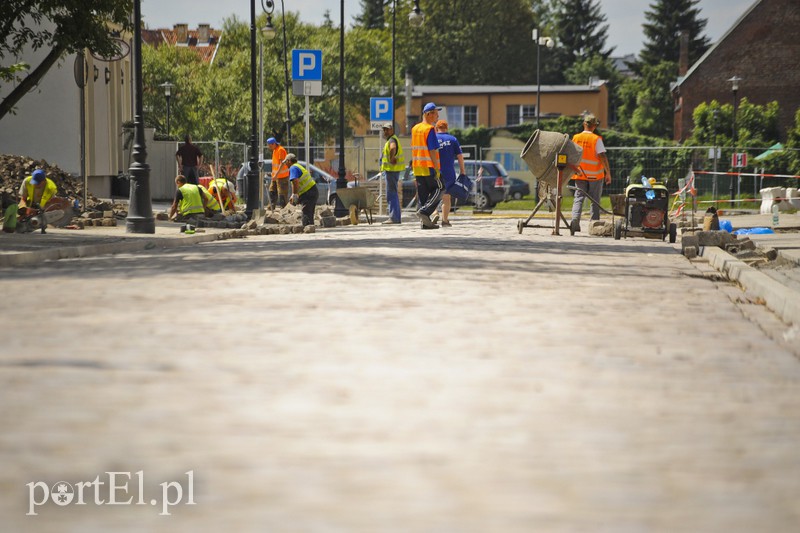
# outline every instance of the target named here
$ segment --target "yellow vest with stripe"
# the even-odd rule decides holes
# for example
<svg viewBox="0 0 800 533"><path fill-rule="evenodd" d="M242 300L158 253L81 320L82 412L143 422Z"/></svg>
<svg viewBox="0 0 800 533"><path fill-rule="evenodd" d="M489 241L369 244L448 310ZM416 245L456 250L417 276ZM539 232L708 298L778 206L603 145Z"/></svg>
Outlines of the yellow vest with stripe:
<svg viewBox="0 0 800 533"><path fill-rule="evenodd" d="M596 152L596 148L597 140L603 137L589 131L584 131L575 135L572 140L583 149L582 158L580 163L580 167L584 173L576 173L572 179L577 180L583 180L596 181L604 178L605 174L605 170Z"/></svg>
<svg viewBox="0 0 800 533"><path fill-rule="evenodd" d="M317 185L308 171L301 165L298 163L296 163L291 166L296 167L302 171L302 175L298 178L294 178L298 181L298 190L297 194L300 195L306 192Z"/></svg>
<svg viewBox="0 0 800 533"><path fill-rule="evenodd" d="M434 129L432 125L425 122L421 122L414 126L412 130L412 170L415 175L423 176L432 174L430 170L432 168L438 170L440 166L438 150L434 151L429 150L427 144L427 139L431 130Z"/></svg>
<svg viewBox="0 0 800 533"><path fill-rule="evenodd" d="M230 190L228 188L228 181L224 178L216 178L209 183L209 188L208 190L214 200L218 200L218 193L226 208L234 208Z"/></svg>
<svg viewBox="0 0 800 533"><path fill-rule="evenodd" d="M197 185L201 190L201 192L206 199L206 207L214 211L220 211L220 205L216 198L204 187L201 185Z"/></svg>
<svg viewBox="0 0 800 533"><path fill-rule="evenodd" d="M384 145L380 170L384 171L395 172L402 171L405 167L403 151L399 140L396 135L391 135ZM396 163L391 165L390 158L390 144L393 138L397 146L396 157Z"/></svg>
<svg viewBox="0 0 800 533"><path fill-rule="evenodd" d="M178 206L178 210L181 215L204 214L204 209L201 197L200 185L187 184L180 187L182 197Z"/></svg>
<svg viewBox="0 0 800 533"><path fill-rule="evenodd" d="M57 194L57 185L50 179L45 177L45 187L38 205L44 208L49 200ZM34 204L35 186L31 182L33 176L29 176L25 178L26 194L26 202L28 206Z"/></svg>

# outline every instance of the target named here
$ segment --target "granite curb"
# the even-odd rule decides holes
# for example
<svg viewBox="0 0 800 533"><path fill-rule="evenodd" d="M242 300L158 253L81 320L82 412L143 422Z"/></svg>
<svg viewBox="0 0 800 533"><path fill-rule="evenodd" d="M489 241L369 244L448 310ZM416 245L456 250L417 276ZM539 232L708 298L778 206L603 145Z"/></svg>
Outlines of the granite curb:
<svg viewBox="0 0 800 533"><path fill-rule="evenodd" d="M15 253L0 254L0 268L26 266L52 260L81 258L121 253L131 253L161 248L170 248L241 237L249 234L249 230L229 230L231 231L175 237L162 237L155 235L151 237L141 237L126 239L117 242L93 244L83 244Z"/></svg>
<svg viewBox="0 0 800 533"><path fill-rule="evenodd" d="M720 248L708 246L702 250L701 255L708 260L709 264L727 277L730 281L735 281L755 296L764 300L766 306L788 323L795 324L800 324L800 292L782 284L733 256Z"/></svg>

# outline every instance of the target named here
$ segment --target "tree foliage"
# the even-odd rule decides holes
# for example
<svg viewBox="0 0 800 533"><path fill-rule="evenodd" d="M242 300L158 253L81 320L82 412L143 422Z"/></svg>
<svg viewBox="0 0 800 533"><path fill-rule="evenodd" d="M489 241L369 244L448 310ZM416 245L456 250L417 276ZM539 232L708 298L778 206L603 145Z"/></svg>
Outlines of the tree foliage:
<svg viewBox="0 0 800 533"><path fill-rule="evenodd" d="M670 83L674 81L678 67L674 62L664 61L654 66L643 65L641 77L632 79L625 83L621 89L620 96L621 104L619 110L618 120L620 127L638 134L658 137L671 138L674 127L673 122L673 109L672 96L670 92Z"/></svg>
<svg viewBox="0 0 800 533"><path fill-rule="evenodd" d="M40 82L50 68L66 54L88 49L101 56L108 57L115 56L119 51L111 33L111 26L121 29L130 29L130 15L133 5L132 0L4 0L0 5L0 80L17 83L15 87L0 103L0 119L13 110L14 106L32 89ZM14 61L27 50L37 51L41 49L48 51L38 66L30 70L30 65Z"/></svg>
<svg viewBox="0 0 800 533"><path fill-rule="evenodd" d="M355 17L356 24L361 27L367 29L381 29L385 26L384 9L387 3L391 5L391 0L360 0L361 9L361 13Z"/></svg>
<svg viewBox="0 0 800 533"><path fill-rule="evenodd" d="M645 13L645 17L648 22L643 24L645 39L644 47L640 53L640 62L644 65L655 66L666 60L678 64L680 52L680 39L682 31L689 31L689 65L693 64L705 53L709 46L709 39L703 33L708 20L700 18L700 10L696 6L700 0L656 0Z"/></svg>

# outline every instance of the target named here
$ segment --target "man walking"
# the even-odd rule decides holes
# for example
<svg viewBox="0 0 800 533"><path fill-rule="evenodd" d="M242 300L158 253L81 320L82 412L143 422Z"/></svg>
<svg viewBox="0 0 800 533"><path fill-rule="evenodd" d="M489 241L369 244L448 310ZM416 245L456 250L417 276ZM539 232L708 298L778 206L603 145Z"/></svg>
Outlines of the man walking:
<svg viewBox="0 0 800 533"><path fill-rule="evenodd" d="M600 200L604 184L611 184L611 173L602 137L594 133L600 121L591 113L584 117L583 125L584 131L574 136L572 140L583 149L580 165L581 172L573 176L577 190L575 192L570 226L573 231L580 231L580 220L584 198L588 196L592 200L590 208L591 216L590 220L600 220Z"/></svg>
<svg viewBox="0 0 800 533"><path fill-rule="evenodd" d="M199 148L193 144L190 135L186 134L184 139L185 141L176 152L176 159L181 170L181 174L186 177L187 183L196 185L199 184L198 175L198 167L203 164L203 155Z"/></svg>
<svg viewBox="0 0 800 533"><path fill-rule="evenodd" d="M452 135L448 133L449 126L446 120L439 120L436 124L436 130L438 139L441 164L441 175L445 192L443 194L442 199L442 221L441 225L444 227L452 226L449 220L449 215L451 207L451 196L446 191L455 184L456 180L455 168L453 163L456 159L459 164L460 174L466 174L463 154L458 140Z"/></svg>
<svg viewBox="0 0 800 533"><path fill-rule="evenodd" d="M387 188L386 194L389 218L383 224L401 224L401 209L398 191L398 185L400 173L405 167L405 162L403 152L399 140L394 132L393 124L389 122L382 125L383 133L386 140L383 150L381 161L381 171L383 172Z"/></svg>
<svg viewBox="0 0 800 533"><path fill-rule="evenodd" d="M270 203L281 208L285 207L287 201L289 180L289 167L283 163L288 155L285 148L280 145L274 137L267 138L267 145L272 153L272 173L269 191Z"/></svg>
<svg viewBox="0 0 800 533"><path fill-rule="evenodd" d="M416 213L421 222L422 229L436 229L440 227L431 221L430 217L436 209L442 197L442 185L440 177L441 170L438 140L434 125L438 119L440 108L431 102L425 105L423 109L423 121L412 127L412 170L415 177L420 208Z"/></svg>

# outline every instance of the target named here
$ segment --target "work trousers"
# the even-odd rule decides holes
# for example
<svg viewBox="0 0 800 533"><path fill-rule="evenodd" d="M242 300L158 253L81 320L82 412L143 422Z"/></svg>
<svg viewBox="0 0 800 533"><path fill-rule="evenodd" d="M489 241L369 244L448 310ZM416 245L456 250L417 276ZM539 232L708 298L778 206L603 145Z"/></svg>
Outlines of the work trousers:
<svg viewBox="0 0 800 533"><path fill-rule="evenodd" d="M298 199L299 203L302 207L302 222L303 226L314 225L315 210L319 194L318 188L315 186L300 195Z"/></svg>
<svg viewBox="0 0 800 533"><path fill-rule="evenodd" d="M442 182L433 175L428 175L424 176L415 176L417 187L417 194L420 207L419 211L430 217L436 210L442 198L443 190Z"/></svg>
<svg viewBox="0 0 800 533"><path fill-rule="evenodd" d="M398 191L399 171L384 171L387 190L386 194L389 219L397 223L401 222L401 212L400 201Z"/></svg>
<svg viewBox="0 0 800 533"><path fill-rule="evenodd" d="M182 168L183 174L189 184L199 185L198 174L198 166L183 166Z"/></svg>
<svg viewBox="0 0 800 533"><path fill-rule="evenodd" d="M572 221L580 221L581 214L583 206L584 199L588 197L596 201L590 203L590 220L599 220L600 216L600 208L599 204L603 188L603 179L598 180L575 180L574 182L577 189L574 195L574 199L572 211Z"/></svg>
<svg viewBox="0 0 800 533"><path fill-rule="evenodd" d="M279 179L275 178L271 180L269 187L269 194L272 205L282 208L285 207L288 200L289 182L289 178L281 178Z"/></svg>

